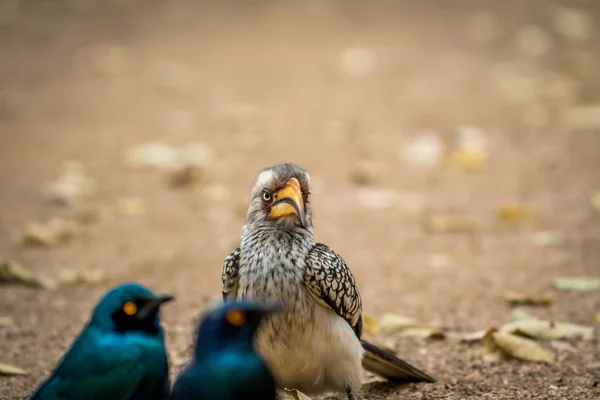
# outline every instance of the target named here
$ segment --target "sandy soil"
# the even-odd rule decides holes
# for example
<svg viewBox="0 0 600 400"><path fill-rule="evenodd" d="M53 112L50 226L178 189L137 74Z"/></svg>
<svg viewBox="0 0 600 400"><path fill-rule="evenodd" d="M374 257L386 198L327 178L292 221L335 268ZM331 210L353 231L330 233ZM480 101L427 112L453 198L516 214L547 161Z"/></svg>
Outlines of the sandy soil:
<svg viewBox="0 0 600 400"><path fill-rule="evenodd" d="M23 399L48 373L76 335L101 293L119 282L135 280L178 297L164 312L169 350L177 370L186 355L194 318L220 295L221 262L239 238L244 206L257 171L279 161L297 162L312 172L316 183L313 199L317 239L342 254L358 280L366 313L378 317L389 311L441 326L449 332L465 333L510 322L510 310L502 294L509 290L535 295L548 292L556 299L549 309L526 309L535 316L590 325L600 310L600 296L596 293L561 293L551 289L554 276L598 276L600 272L600 216L589 200L600 187L600 129L572 130L559 116L575 102L599 103L600 12L593 2L573 2L596 23L591 38L574 45L551 30L551 2L476 2L468 1L378 2L332 1L278 2L261 1L181 2L89 1L5 2L0 24L0 258L16 260L34 272L56 277L66 269L102 268L107 278L100 283L63 285L55 292L8 284L0 287L0 317L10 316L13 323L0 327L0 362L20 366L31 373L23 377L0 377L0 399ZM368 383L361 394L363 399L590 399L600 397L600 369L588 367L600 361L599 340L571 341L570 351L553 349L559 360L554 366L512 360L485 364L477 353L478 346L453 341L398 340L379 334L378 341L394 341L398 354L437 377L440 383L394 387L383 383ZM122 216L88 225L71 243L53 248L31 248L18 245L19 233L28 222L72 215L74 210L49 204L40 193L45 182L54 179L63 160L80 160L97 183L97 192L85 204L109 205L125 195L147 199L147 215L129 218ZM176 146L199 140L215 150L214 171L197 190L170 188L163 173L135 170L124 164L123 153L132 146L156 139ZM432 170L408 165L397 156L414 137L431 130L452 147L460 125L478 125L490 143L487 162L479 172L466 173L445 164ZM512 203L530 203L542 217L543 228L558 231L564 239L551 246L537 246L531 236L541 223L480 230L470 234L432 234L423 228L423 219L436 212L458 212L488 223L499 206ZM381 168L374 179L374 187L400 191L422 199L421 210L369 208L359 202L351 171L364 159L375 160ZM532 60L521 55L513 40L518 28L537 23L550 33L552 47ZM495 41L480 44L468 33L472 15L487 10L497 17L499 28ZM500 92L496 80L511 62L525 59L535 79ZM353 48L364 49L348 68L364 72L354 77L340 66L340 53ZM227 191L210 205L201 202L203 186ZM9 18L10 4L21 5Z"/></svg>

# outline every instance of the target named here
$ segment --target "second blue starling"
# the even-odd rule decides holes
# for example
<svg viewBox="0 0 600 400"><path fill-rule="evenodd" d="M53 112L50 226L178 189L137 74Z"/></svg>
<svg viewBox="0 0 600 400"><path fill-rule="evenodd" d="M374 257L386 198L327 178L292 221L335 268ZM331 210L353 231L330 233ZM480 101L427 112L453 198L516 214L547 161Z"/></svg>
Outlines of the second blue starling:
<svg viewBox="0 0 600 400"><path fill-rule="evenodd" d="M257 353L253 344L255 332L265 316L280 309L276 306L259 305L247 302L234 302L214 308L208 313L199 326L195 347L195 353L191 363L179 376L173 388L171 396L172 400L235 400L239 399L276 400L276 383L266 364Z"/></svg>
<svg viewBox="0 0 600 400"><path fill-rule="evenodd" d="M146 287L133 283L118 286L105 294L96 307L89 321L50 377L39 387L29 400L168 400L170 385L168 373L168 362L164 342L164 336L159 317L159 309L162 304L173 299L173 296L156 296Z"/></svg>

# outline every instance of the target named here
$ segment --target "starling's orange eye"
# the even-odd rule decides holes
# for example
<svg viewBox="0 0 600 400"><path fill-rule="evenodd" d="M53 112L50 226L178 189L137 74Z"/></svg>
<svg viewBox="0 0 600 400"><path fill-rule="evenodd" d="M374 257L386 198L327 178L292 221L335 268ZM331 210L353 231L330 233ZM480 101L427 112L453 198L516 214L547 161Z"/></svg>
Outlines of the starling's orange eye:
<svg viewBox="0 0 600 400"><path fill-rule="evenodd" d="M126 302L123 306L123 312L127 315L132 316L136 314L137 310L137 306L132 302Z"/></svg>
<svg viewBox="0 0 600 400"><path fill-rule="evenodd" d="M228 323L234 326L240 326L244 324L246 322L247 318L246 313L243 311L238 309L234 309L229 311L226 315L226 319Z"/></svg>
<svg viewBox="0 0 600 400"><path fill-rule="evenodd" d="M271 193L270 193L266 191L264 193L263 191L262 199L266 202L267 202L271 201L272 197Z"/></svg>

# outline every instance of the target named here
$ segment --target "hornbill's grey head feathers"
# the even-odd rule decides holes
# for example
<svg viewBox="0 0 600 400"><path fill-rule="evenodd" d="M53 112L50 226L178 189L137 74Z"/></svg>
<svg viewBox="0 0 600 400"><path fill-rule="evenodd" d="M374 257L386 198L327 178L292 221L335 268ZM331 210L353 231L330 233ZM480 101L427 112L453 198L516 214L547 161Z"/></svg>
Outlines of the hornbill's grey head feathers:
<svg viewBox="0 0 600 400"><path fill-rule="evenodd" d="M245 223L252 226L257 224L264 225L269 225L279 229L290 230L301 229L312 230L311 209L309 202L310 186L310 176L308 172L299 166L291 163L282 163L264 169L259 174L251 193L251 198Z"/></svg>

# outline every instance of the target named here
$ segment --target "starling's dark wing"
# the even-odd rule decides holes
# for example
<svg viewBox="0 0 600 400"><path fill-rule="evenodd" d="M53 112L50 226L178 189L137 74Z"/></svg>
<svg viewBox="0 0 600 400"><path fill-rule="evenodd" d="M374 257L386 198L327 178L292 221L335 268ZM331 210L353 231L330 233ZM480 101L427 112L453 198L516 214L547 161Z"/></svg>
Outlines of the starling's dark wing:
<svg viewBox="0 0 600 400"><path fill-rule="evenodd" d="M239 274L240 248L237 248L228 255L223 263L222 276L222 292L224 301L235 299L237 293L239 280Z"/></svg>
<svg viewBox="0 0 600 400"><path fill-rule="evenodd" d="M353 329L359 339L361 335L363 322L361 301L359 292L352 274L342 258L330 248L322 244L316 244L309 253L306 264L305 284L313 298L320 304L333 310L347 321ZM366 341L361 339L361 343L365 352L362 364L364 368L395 382L435 382L435 379L392 354Z"/></svg>
<svg viewBox="0 0 600 400"><path fill-rule="evenodd" d="M353 276L351 272L340 255L327 246L317 243L310 251L307 257L304 283L312 297L320 304L331 309L344 318L350 325L360 339L363 323L361 298Z"/></svg>
<svg viewBox="0 0 600 400"><path fill-rule="evenodd" d="M127 348L109 343L101 343L90 341L85 335L78 340L67 354L55 372L32 396L30 400L58 400L108 398L116 400L127 400L132 396L143 378L143 371L142 354L134 348Z"/></svg>

